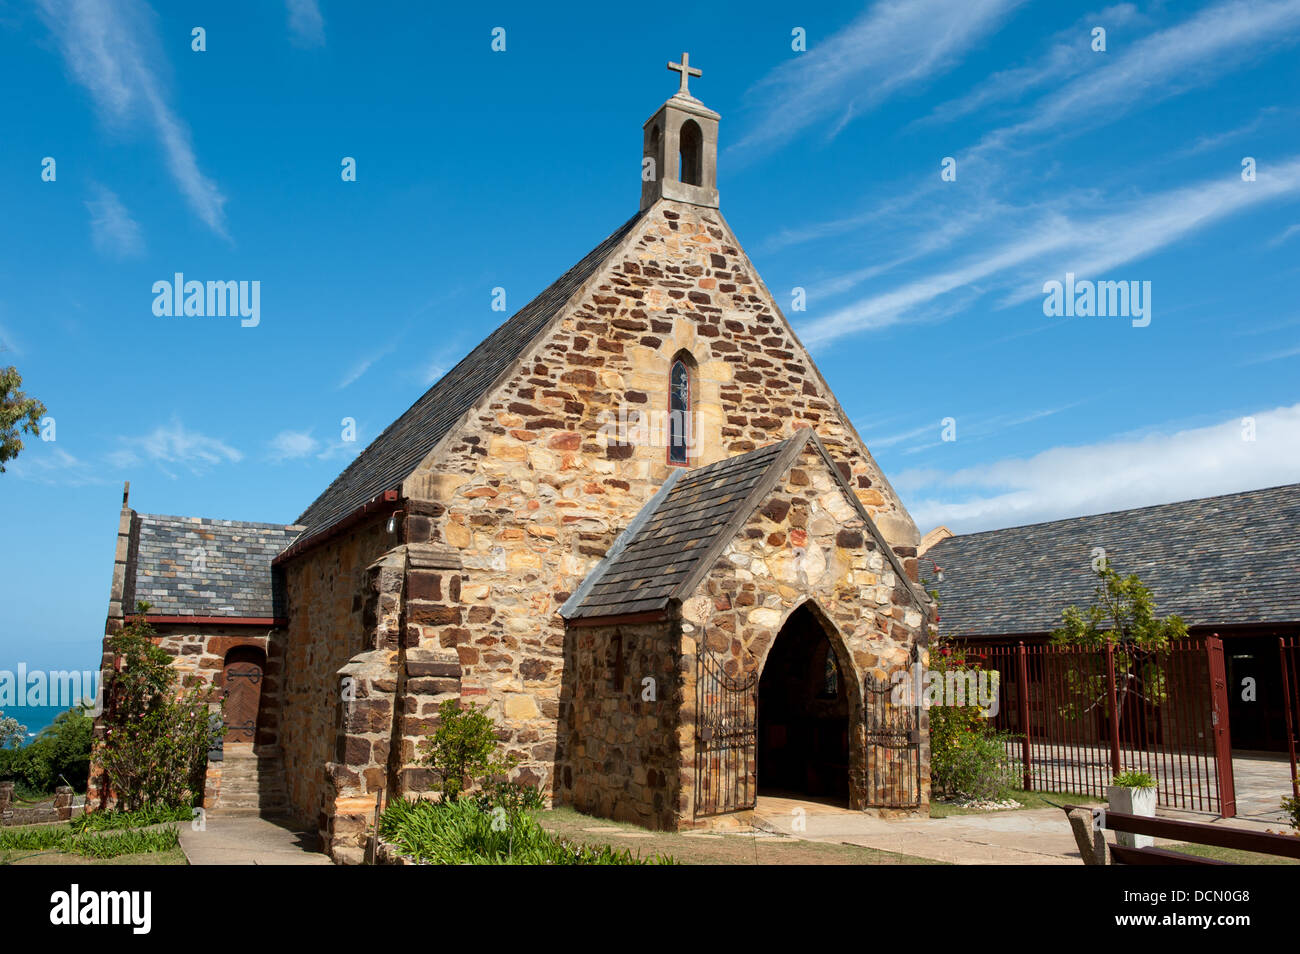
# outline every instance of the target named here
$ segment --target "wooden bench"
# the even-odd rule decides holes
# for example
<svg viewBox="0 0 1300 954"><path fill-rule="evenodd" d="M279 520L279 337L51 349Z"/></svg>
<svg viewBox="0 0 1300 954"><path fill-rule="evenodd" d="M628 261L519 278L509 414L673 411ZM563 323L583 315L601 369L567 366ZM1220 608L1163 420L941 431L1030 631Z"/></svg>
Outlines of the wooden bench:
<svg viewBox="0 0 1300 954"><path fill-rule="evenodd" d="M1112 844L1108 846L1094 821L1100 815L1101 828L1187 843L1221 847L1300 860L1300 837L1268 833L1210 824L1143 816L1066 804L1063 808L1071 822L1085 864L1106 864L1106 847L1112 864L1143 865L1219 865L1231 863L1158 848L1133 848Z"/></svg>

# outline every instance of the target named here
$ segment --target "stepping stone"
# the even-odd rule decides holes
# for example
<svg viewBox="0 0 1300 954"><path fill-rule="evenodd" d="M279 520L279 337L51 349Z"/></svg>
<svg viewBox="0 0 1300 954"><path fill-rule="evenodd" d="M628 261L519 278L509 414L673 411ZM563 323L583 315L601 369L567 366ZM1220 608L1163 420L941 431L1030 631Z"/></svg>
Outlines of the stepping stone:
<svg viewBox="0 0 1300 954"><path fill-rule="evenodd" d="M592 833L613 833L622 832L621 828L609 826L597 826L595 827L589 827L581 829L582 831Z"/></svg>

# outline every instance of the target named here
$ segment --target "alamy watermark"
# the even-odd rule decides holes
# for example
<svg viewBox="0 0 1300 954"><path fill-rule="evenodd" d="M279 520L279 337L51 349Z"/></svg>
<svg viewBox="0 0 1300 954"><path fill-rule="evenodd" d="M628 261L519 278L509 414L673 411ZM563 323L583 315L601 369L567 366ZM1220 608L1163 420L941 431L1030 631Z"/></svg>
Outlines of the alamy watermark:
<svg viewBox="0 0 1300 954"><path fill-rule="evenodd" d="M896 705L920 705L924 708L935 706L979 706L985 719L996 716L1000 708L1000 674L995 670L949 670L942 672L927 669L918 662L909 669L898 670L891 675L891 701Z"/></svg>
<svg viewBox="0 0 1300 954"><path fill-rule="evenodd" d="M16 670L0 670L0 710L16 707L46 707L62 709L82 707L92 716L99 716L103 710L102 680L98 671L69 671L29 670L25 663L19 663Z"/></svg>
<svg viewBox="0 0 1300 954"><path fill-rule="evenodd" d="M1076 280L1074 272L1067 272L1064 283L1054 280L1046 281L1041 289L1044 295L1043 314L1050 317L1129 317L1133 327L1147 327L1151 320L1152 281L1106 281Z"/></svg>
<svg viewBox="0 0 1300 954"><path fill-rule="evenodd" d="M241 327L256 327L260 322L260 281L185 281L183 273L175 273L172 281L162 280L153 283L152 291L155 296L152 307L155 317L241 317Z"/></svg>

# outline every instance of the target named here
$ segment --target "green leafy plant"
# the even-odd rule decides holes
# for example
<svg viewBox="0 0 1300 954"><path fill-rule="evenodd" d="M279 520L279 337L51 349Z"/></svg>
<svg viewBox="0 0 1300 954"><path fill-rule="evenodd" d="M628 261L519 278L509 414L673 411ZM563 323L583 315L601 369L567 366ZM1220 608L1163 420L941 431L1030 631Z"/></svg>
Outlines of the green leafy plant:
<svg viewBox="0 0 1300 954"><path fill-rule="evenodd" d="M13 749L0 749L0 778L12 778L15 782L15 790L27 798L49 795L58 785L67 784L84 793L87 781L92 743L93 721L79 706L59 714L53 724L43 729L24 747Z"/></svg>
<svg viewBox="0 0 1300 954"><path fill-rule="evenodd" d="M102 834L74 831L71 827L60 825L42 825L23 828L0 829L0 851L28 851L32 852L55 851L71 853L93 858L112 858L124 855L150 853L170 850L177 847L179 840L179 830L175 825L147 830L126 830L112 831Z"/></svg>
<svg viewBox="0 0 1300 954"><path fill-rule="evenodd" d="M507 777L518 761L515 757L497 755L499 728L483 708L474 703L462 707L456 699L447 699L441 704L438 711L439 724L434 734L422 743L423 762L436 770L440 778L443 798L454 800L470 789L489 785L495 779Z"/></svg>
<svg viewBox="0 0 1300 954"><path fill-rule="evenodd" d="M0 749L19 746L26 737L27 728L12 717L6 717L0 710Z"/></svg>
<svg viewBox="0 0 1300 954"><path fill-rule="evenodd" d="M935 794L946 797L961 797L980 800L998 800L1008 797L1015 786L1014 770L1006 755L1006 737L993 731L979 706L936 705L929 708L932 784ZM936 678L946 680L949 673L961 674L982 670L982 665L961 647L942 637L931 640L929 655L929 670Z"/></svg>
<svg viewBox="0 0 1300 954"><path fill-rule="evenodd" d="M135 811L102 811L84 814L74 819L70 826L75 833L141 828L169 822L191 821L194 809L183 806L164 806L150 805Z"/></svg>
<svg viewBox="0 0 1300 954"><path fill-rule="evenodd" d="M1179 615L1171 615L1162 619L1156 616L1154 599L1150 591L1135 574L1121 576L1112 568L1108 559L1102 557L1094 567L1099 582L1094 589L1095 601L1084 610L1072 604L1062 612L1062 625L1052 633L1053 643L1102 649L1109 643L1150 651L1166 650L1172 642L1187 635L1186 625Z"/></svg>
<svg viewBox="0 0 1300 954"><path fill-rule="evenodd" d="M29 397L21 390L22 378L15 367L10 366L0 369L0 474L5 471L4 462L14 458L23 448L22 433L27 432L34 436L40 434L39 423L48 410L40 401Z"/></svg>
<svg viewBox="0 0 1300 954"><path fill-rule="evenodd" d="M1281 810L1287 815L1290 826L1300 832L1300 798L1285 796L1281 801ZM1300 779L1298 779L1296 784L1300 784Z"/></svg>
<svg viewBox="0 0 1300 954"><path fill-rule="evenodd" d="M1112 781L1113 786L1126 788L1145 789L1157 787L1157 782L1148 772L1133 770L1126 770L1116 775Z"/></svg>
<svg viewBox="0 0 1300 954"><path fill-rule="evenodd" d="M1168 700L1168 685L1160 654L1188 634L1185 623L1177 614L1159 619L1151 592L1135 574L1121 577L1104 557L1098 561L1095 570L1098 579L1094 602L1084 610L1071 604L1062 613L1062 624L1052 635L1053 644L1095 649L1116 648L1113 657L1118 713L1115 718L1121 721L1130 697L1135 696L1154 708ZM1065 670L1065 699L1059 710L1064 719L1079 720L1098 710L1111 717L1108 674L1084 666Z"/></svg>
<svg viewBox="0 0 1300 954"><path fill-rule="evenodd" d="M390 803L380 819L379 835L402 855L425 864L582 865L623 865L672 864L672 858L657 856L643 859L626 849L578 844L551 835L528 813L509 816L502 808L487 812L472 798L436 802L399 799Z"/></svg>
<svg viewBox="0 0 1300 954"><path fill-rule="evenodd" d="M107 673L105 681L105 737L98 756L121 807L132 812L150 804L172 806L196 804L201 798L208 753L224 730L210 719L209 691L196 688L178 690L170 654L154 643L155 632L145 618L150 605L141 601L132 622L107 641L121 665Z"/></svg>

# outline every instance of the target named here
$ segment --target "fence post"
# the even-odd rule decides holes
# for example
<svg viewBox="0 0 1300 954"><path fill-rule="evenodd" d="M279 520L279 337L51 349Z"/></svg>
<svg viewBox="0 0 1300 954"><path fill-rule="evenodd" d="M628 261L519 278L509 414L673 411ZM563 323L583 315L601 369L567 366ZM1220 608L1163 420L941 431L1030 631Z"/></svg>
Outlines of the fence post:
<svg viewBox="0 0 1300 954"><path fill-rule="evenodd" d="M1026 650L1022 640L1018 647L1019 714L1023 735L1022 759L1023 765L1023 790L1032 792L1032 758L1030 736Z"/></svg>
<svg viewBox="0 0 1300 954"><path fill-rule="evenodd" d="M1225 666L1222 642L1216 635L1206 638L1211 695L1211 718L1221 817L1227 818L1236 816L1235 794L1229 724Z"/></svg>
<svg viewBox="0 0 1300 954"><path fill-rule="evenodd" d="M1296 713L1294 709L1300 696L1300 691L1293 695L1287 646L1285 638L1278 637L1282 677L1283 697L1285 717L1286 735L1290 759L1293 796L1300 800L1300 770L1297 766L1297 737L1296 720L1300 713ZM1300 647L1293 647L1293 652L1300 652Z"/></svg>
<svg viewBox="0 0 1300 954"><path fill-rule="evenodd" d="M1111 752L1112 774L1117 775L1122 771L1120 754L1118 701L1116 684L1114 660L1114 644L1108 641L1106 647L1107 684L1109 705L1109 729Z"/></svg>

